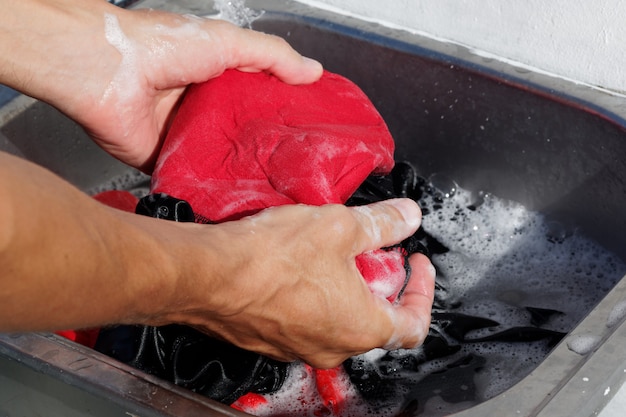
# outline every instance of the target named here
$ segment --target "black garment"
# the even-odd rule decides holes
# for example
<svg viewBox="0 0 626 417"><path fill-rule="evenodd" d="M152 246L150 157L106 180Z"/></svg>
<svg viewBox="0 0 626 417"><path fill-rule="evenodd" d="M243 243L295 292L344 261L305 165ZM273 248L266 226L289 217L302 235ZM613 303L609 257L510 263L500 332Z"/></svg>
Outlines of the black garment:
<svg viewBox="0 0 626 417"><path fill-rule="evenodd" d="M421 349L390 351L375 360L362 355L348 359L343 365L351 381L362 396L374 408L401 407L403 416L416 414L429 398L438 397L450 403L476 400L478 395L473 376L486 365L486 357L472 353L463 353L463 345L493 342L517 342L540 341L553 347L565 334L540 327L550 318L561 313L553 310L525 307L531 318L527 326L505 327L481 337L471 336L474 331L498 329L499 323L490 319L456 312L456 301L450 301L444 284L438 279L435 285L435 297L430 332ZM101 331L96 349L140 369L229 405L247 392L270 393L281 389L290 364L278 362L212 338L186 326L171 325L160 327L138 326L122 326ZM392 172L385 176L370 176L348 201L346 205L360 205L397 197L407 197L419 201L426 192L436 197L437 192L406 163L397 163ZM168 220L205 223L211 221L196 216L188 203L163 194L156 194L141 199L137 208L137 213ZM416 233L399 244L406 257L418 252L428 255L443 254L449 250L421 227ZM423 215L429 215L428 209L422 208ZM408 279L411 272L406 261ZM447 204L443 197L438 204Z"/></svg>
<svg viewBox="0 0 626 417"><path fill-rule="evenodd" d="M230 404L248 392L267 393L275 391L282 386L289 364L276 361L206 335L190 327L179 325L157 326L121 326L101 331L95 349L137 368L226 404ZM162 219L183 222L193 222L195 218L192 208L187 202L162 194L146 196L139 201L136 213Z"/></svg>

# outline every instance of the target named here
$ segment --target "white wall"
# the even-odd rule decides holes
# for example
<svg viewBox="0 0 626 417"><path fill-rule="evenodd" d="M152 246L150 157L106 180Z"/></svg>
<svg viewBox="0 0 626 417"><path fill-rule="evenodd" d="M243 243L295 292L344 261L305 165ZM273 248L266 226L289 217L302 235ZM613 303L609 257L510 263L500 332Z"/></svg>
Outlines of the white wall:
<svg viewBox="0 0 626 417"><path fill-rule="evenodd" d="M303 3L330 9L369 20L427 34L461 44L567 78L626 94L626 1L616 0L375 0L297 0Z"/></svg>

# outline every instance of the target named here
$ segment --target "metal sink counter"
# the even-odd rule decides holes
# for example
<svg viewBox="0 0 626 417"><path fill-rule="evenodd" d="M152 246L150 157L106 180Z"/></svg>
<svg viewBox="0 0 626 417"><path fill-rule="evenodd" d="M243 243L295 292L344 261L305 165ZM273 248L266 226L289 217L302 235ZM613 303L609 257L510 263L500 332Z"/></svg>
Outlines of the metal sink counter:
<svg viewBox="0 0 626 417"><path fill-rule="evenodd" d="M252 28L281 35L303 54L319 59L328 69L348 77L363 89L383 115L397 143L397 155L414 163L424 175L442 172L467 190L484 190L572 224L618 256L626 260L626 218L622 215L626 200L626 106L621 97L482 57L473 50L283 0L254 0L246 5L265 12ZM36 407L34 398L47 398L41 411L47 415L236 416L241 413L126 366L96 352L51 334L0 335L0 414ZM589 416L601 409L626 379L626 328L621 310L626 310L626 281L622 279L546 358L520 382L490 400L459 412L457 416ZM49 106L21 95L0 109L0 148L44 165L89 193L104 187L133 188L146 178L118 162L93 145L80 128ZM176 1L145 0L136 5L204 15L213 13L210 2L191 0ZM588 354L578 354L569 347L573 339L584 335L597 342Z"/></svg>

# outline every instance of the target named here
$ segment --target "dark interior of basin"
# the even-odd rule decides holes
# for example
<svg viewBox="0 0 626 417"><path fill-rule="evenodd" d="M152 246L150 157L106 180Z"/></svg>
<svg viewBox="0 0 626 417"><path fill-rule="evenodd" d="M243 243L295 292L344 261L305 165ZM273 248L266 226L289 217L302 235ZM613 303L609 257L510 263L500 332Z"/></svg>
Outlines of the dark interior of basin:
<svg viewBox="0 0 626 417"><path fill-rule="evenodd" d="M534 90L529 86L502 81L494 74L489 75L463 66L454 59L441 55L424 56L424 51L401 44L377 43L375 37L350 36L337 27L323 28L297 20L273 18L256 21L253 28L283 36L300 52L320 60L328 70L342 74L352 80L365 91L385 119L397 143L396 159L412 161L423 176L442 172L463 187L472 190L487 190L499 196L523 203L527 208L553 214L573 222L585 232L626 259L626 247L620 243L626 229L626 218L621 215L626 197L626 133L623 127L563 98Z"/></svg>
<svg viewBox="0 0 626 417"><path fill-rule="evenodd" d="M283 36L300 52L320 60L328 70L344 75L361 87L381 112L396 142L396 161L410 161L424 179L436 173L454 180L461 188L475 192L488 192L500 198L519 202L529 210L542 213L549 221L557 221L565 228L588 237L621 260L626 259L626 247L621 244L626 228L626 219L621 215L626 198L626 132L620 122L584 104L546 90L503 77L449 57L367 34L351 32L339 26L312 24L296 19L270 15L256 22L253 28ZM500 367L499 361L521 361L509 383L520 380L537 366L537 361L520 358L499 359L494 362L478 363L465 357L458 357L458 362L433 378L426 378L419 383L426 387L413 391L418 403L407 415L420 414L427 410L428 415L446 414L466 408L497 393L472 393L472 372L483 372L483 367ZM604 288L587 307L568 306L579 312L562 331L569 332L626 272L621 265L615 275L590 279L588 286ZM554 306L543 304L542 309L559 311L563 300L555 300ZM546 356L553 346L548 343L538 348ZM432 397L444 398L434 405L425 407ZM448 371L465 367L465 372ZM520 289L526 287L526 282L519 282Z"/></svg>

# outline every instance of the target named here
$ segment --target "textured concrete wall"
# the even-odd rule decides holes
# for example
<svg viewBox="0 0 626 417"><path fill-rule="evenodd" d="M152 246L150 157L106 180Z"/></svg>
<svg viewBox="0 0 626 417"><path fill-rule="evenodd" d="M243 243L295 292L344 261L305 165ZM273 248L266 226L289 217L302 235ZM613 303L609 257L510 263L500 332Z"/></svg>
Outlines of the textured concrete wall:
<svg viewBox="0 0 626 417"><path fill-rule="evenodd" d="M618 0L525 0L393 0L389 1L373 0L298 0L303 3L333 10L385 24L416 31L461 44L560 76L622 93L626 93L626 2Z"/></svg>

